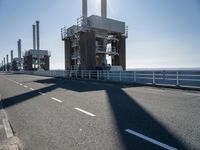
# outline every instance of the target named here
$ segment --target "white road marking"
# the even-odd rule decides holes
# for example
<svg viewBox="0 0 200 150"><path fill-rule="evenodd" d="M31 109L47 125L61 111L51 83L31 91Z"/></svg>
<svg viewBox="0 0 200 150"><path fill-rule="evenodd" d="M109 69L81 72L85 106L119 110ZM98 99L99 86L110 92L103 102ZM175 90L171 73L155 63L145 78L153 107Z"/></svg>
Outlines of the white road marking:
<svg viewBox="0 0 200 150"><path fill-rule="evenodd" d="M37 92L40 94L44 96L45 94L41 92Z"/></svg>
<svg viewBox="0 0 200 150"><path fill-rule="evenodd" d="M51 98L51 99L61 103L64 102L56 98L52 97Z"/></svg>
<svg viewBox="0 0 200 150"><path fill-rule="evenodd" d="M197 93L184 93L184 95L196 96L200 96L200 92L199 94Z"/></svg>
<svg viewBox="0 0 200 150"><path fill-rule="evenodd" d="M21 86L24 85L20 83Z"/></svg>
<svg viewBox="0 0 200 150"><path fill-rule="evenodd" d="M24 85L25 88L28 88L28 86Z"/></svg>
<svg viewBox="0 0 200 150"><path fill-rule="evenodd" d="M3 119L3 123L5 130L7 138L9 138L13 137L13 133L8 120L7 119Z"/></svg>
<svg viewBox="0 0 200 150"><path fill-rule="evenodd" d="M146 90L157 92L166 92L164 90L158 89L148 89Z"/></svg>
<svg viewBox="0 0 200 150"><path fill-rule="evenodd" d="M88 115L93 117L97 115L95 115L82 109L78 108L73 108Z"/></svg>
<svg viewBox="0 0 200 150"><path fill-rule="evenodd" d="M4 126L0 124L0 129L3 129L4 127Z"/></svg>
<svg viewBox="0 0 200 150"><path fill-rule="evenodd" d="M6 79L17 84L19 84L19 83L11 79L5 77L5 79Z"/></svg>
<svg viewBox="0 0 200 150"><path fill-rule="evenodd" d="M33 91L35 89L31 88L29 89Z"/></svg>
<svg viewBox="0 0 200 150"><path fill-rule="evenodd" d="M132 130L128 129L126 129L125 132L127 132L136 136L147 141L159 146L168 150L178 150L175 148L170 146L155 140L151 138L141 134Z"/></svg>
<svg viewBox="0 0 200 150"><path fill-rule="evenodd" d="M9 149L12 150L19 150L19 148L17 144L13 144L9 146Z"/></svg>

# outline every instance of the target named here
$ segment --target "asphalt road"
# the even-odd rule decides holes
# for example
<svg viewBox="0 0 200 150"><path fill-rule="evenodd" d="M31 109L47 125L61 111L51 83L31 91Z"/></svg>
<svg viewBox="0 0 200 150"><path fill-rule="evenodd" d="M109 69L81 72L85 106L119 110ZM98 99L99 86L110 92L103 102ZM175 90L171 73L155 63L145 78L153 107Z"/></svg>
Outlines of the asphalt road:
<svg viewBox="0 0 200 150"><path fill-rule="evenodd" d="M200 149L200 92L196 91L179 90L173 89L148 87L130 86L111 83L103 83L88 81L75 81L71 80L37 76L14 74L6 74L0 73L0 94L2 97L3 107L6 112L15 135L19 139L21 149L34 150L121 150L144 149Z"/></svg>

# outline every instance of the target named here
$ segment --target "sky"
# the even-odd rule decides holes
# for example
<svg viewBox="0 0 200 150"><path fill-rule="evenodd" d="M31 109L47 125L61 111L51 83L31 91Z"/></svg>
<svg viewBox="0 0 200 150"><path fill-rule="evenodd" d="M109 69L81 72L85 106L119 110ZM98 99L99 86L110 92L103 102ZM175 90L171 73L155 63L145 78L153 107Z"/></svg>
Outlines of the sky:
<svg viewBox="0 0 200 150"><path fill-rule="evenodd" d="M112 18L118 20L126 22L128 26L129 36L127 40L126 47L127 68L179 68L200 67L200 0L120 0L108 0L108 18ZM51 51L50 68L53 69L64 69L64 43L61 39L61 28L64 26L69 27L77 22L77 18L81 16L82 12L82 0L0 0L0 63L7 54L10 54L10 50L14 50L14 56L17 57L17 40L22 39L22 54L27 50L32 49L32 24L34 24L36 20L40 20L40 49L48 50ZM88 0L88 14L100 15L100 0Z"/></svg>

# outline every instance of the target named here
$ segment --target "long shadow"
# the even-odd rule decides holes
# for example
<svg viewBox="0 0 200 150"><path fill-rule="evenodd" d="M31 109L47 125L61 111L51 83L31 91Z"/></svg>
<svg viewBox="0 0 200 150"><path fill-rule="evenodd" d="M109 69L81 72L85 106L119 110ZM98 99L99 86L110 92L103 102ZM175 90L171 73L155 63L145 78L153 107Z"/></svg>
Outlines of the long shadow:
<svg viewBox="0 0 200 150"><path fill-rule="evenodd" d="M112 88L106 90L111 108L119 131L121 136L121 138L124 144L124 148L127 150L134 149L163 149L160 147L152 144L139 138L124 131L126 129L130 129L136 132L140 133L144 135L152 138L168 145L172 147L177 148L182 150L185 149L189 149L188 146L187 146L180 141L169 131L155 118L151 115L137 103L135 99L129 96L120 88Z"/></svg>
<svg viewBox="0 0 200 150"><path fill-rule="evenodd" d="M141 106L137 104L135 99L127 95L122 89L124 86L119 84L115 86L108 87L103 84L93 84L93 82L83 83L78 82L80 81L60 80L53 78L48 78L50 79L36 80L34 82L46 84L51 84L50 86L34 91L33 91L13 97L8 98L3 100L3 107L10 107L19 103L29 100L34 97L38 96L40 94L37 92L42 92L44 93L52 91L58 88L62 88L68 90L79 92L86 92L91 91L106 90L110 107L112 110L114 120L115 118L116 125L120 134L120 138L123 144L123 150L138 149L162 149L162 148L150 143L145 141L125 132L125 129L131 129L137 132L141 133L154 139L169 145L176 148L183 150L184 149L189 149L187 145L183 144L178 138L169 131L155 118L146 111Z"/></svg>
<svg viewBox="0 0 200 150"><path fill-rule="evenodd" d="M32 91L22 94L16 96L10 97L7 98L2 100L2 104L3 108L7 108L12 106L23 102L28 100L32 100L31 99L40 95L38 92L40 92L44 93L52 91L56 89L57 87L56 85L53 85L43 88L33 91Z"/></svg>

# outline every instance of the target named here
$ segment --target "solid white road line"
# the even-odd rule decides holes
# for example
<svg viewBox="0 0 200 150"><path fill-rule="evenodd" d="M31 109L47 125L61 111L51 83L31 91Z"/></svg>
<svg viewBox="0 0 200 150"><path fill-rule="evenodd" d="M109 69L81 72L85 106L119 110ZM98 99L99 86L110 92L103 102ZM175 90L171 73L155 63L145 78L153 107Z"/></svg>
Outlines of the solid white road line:
<svg viewBox="0 0 200 150"><path fill-rule="evenodd" d="M170 146L155 140L151 138L141 134L132 130L128 129L127 129L124 131L134 135L147 141L159 146L168 150L178 150L175 148Z"/></svg>
<svg viewBox="0 0 200 150"><path fill-rule="evenodd" d="M24 85L25 88L28 88L28 86Z"/></svg>
<svg viewBox="0 0 200 150"><path fill-rule="evenodd" d="M56 98L52 97L51 98L51 99L61 103L64 102Z"/></svg>
<svg viewBox="0 0 200 150"><path fill-rule="evenodd" d="M91 113L86 111L79 108L73 108L88 115L93 117L95 116L97 116Z"/></svg>
<svg viewBox="0 0 200 150"><path fill-rule="evenodd" d="M166 91L159 89L148 89L146 90L157 92L162 92L162 93Z"/></svg>
<svg viewBox="0 0 200 150"><path fill-rule="evenodd" d="M37 92L40 94L44 96L45 94L41 92Z"/></svg>
<svg viewBox="0 0 200 150"><path fill-rule="evenodd" d="M8 138L9 138L13 137L13 133L8 120L7 119L3 119L3 123L7 137Z"/></svg>
<svg viewBox="0 0 200 150"><path fill-rule="evenodd" d="M184 95L195 96L200 96L200 92L199 94L197 93L184 93Z"/></svg>
<svg viewBox="0 0 200 150"><path fill-rule="evenodd" d="M5 77L5 79L6 79L17 84L19 84L19 83L11 79Z"/></svg>
<svg viewBox="0 0 200 150"><path fill-rule="evenodd" d="M35 89L31 88L29 89L33 91Z"/></svg>

